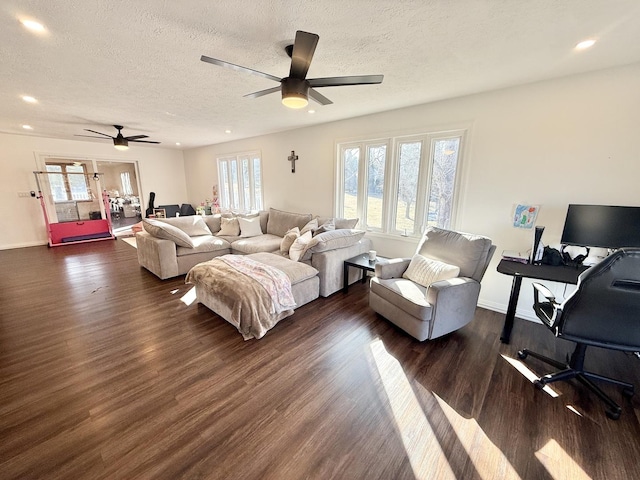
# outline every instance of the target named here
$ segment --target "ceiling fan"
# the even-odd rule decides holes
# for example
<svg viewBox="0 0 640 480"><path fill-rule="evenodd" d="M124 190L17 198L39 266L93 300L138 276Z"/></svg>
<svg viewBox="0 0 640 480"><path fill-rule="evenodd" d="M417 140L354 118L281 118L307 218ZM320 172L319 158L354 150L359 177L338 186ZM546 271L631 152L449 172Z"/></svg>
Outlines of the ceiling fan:
<svg viewBox="0 0 640 480"><path fill-rule="evenodd" d="M145 143L158 144L161 142L153 141L140 140L149 136L145 135L139 135L124 137L120 131L125 127L118 125L112 125L118 130L117 136L113 136L103 133L88 129L84 129L86 131L102 135L102 137L93 136L85 135L74 135L79 136L94 138L102 138L107 137L112 139L114 144L115 148L119 150L128 150L128 141L134 142Z"/></svg>
<svg viewBox="0 0 640 480"><path fill-rule="evenodd" d="M337 86L372 84L382 84L383 75L369 75L334 77L307 79L306 76L319 39L319 35L302 31L297 31L293 45L289 45L284 49L291 58L289 77L281 78L252 69L202 55L201 61L266 78L280 83L280 86L267 89L245 95L245 97L255 98L279 91L282 93L282 103L291 108L304 108L308 103L308 96L323 106L334 103L316 91L315 88Z"/></svg>

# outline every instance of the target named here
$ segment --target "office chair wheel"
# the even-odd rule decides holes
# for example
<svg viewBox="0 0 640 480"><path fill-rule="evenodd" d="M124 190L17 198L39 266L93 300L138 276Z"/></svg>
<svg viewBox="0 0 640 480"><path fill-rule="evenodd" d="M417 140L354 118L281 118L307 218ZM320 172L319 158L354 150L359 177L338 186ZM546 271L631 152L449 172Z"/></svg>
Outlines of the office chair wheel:
<svg viewBox="0 0 640 480"><path fill-rule="evenodd" d="M634 392L635 393L633 388L624 388L622 391L623 396L629 399L630 399L634 396Z"/></svg>
<svg viewBox="0 0 640 480"><path fill-rule="evenodd" d="M539 379L535 380L534 380L533 384L537 389L542 390L545 386L546 383L543 381Z"/></svg>
<svg viewBox="0 0 640 480"><path fill-rule="evenodd" d="M606 412L607 417L613 420L618 420L621 414L621 409L614 410L610 409L607 409Z"/></svg>
<svg viewBox="0 0 640 480"><path fill-rule="evenodd" d="M528 352L525 350L519 350L517 354L519 359L526 359L528 355Z"/></svg>

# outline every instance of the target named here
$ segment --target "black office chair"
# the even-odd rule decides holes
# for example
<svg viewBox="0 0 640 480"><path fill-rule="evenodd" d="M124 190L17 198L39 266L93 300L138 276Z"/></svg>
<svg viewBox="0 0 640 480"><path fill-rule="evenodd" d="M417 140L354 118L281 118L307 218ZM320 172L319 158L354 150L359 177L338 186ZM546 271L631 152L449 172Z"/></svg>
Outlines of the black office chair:
<svg viewBox="0 0 640 480"><path fill-rule="evenodd" d="M557 368L561 371L543 376L533 383L541 389L548 383L576 378L598 396L607 406L606 413L609 418L618 419L622 409L591 380L608 382L622 387L624 396L631 398L635 392L632 384L589 372L584 371L584 362L587 345L633 352L640 351L640 248L624 248L617 251L579 276L577 288L562 304L556 302L553 293L542 285L534 282L534 310L539 319L555 333L557 337L576 342L576 347L567 365L526 349L521 350L517 355L522 359L531 356ZM545 297L546 301L541 301L540 296Z"/></svg>

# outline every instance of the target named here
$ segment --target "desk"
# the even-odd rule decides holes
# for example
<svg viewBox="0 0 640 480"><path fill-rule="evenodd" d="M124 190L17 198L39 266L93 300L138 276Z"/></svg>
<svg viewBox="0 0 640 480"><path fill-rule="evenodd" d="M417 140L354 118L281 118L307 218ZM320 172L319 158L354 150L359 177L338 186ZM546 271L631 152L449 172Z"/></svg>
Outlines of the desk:
<svg viewBox="0 0 640 480"><path fill-rule="evenodd" d="M502 342L508 344L513 326L520 289L523 278L527 278L551 281L569 284L577 284L578 276L589 267L584 266L578 267L524 264L518 262L502 259L497 266L497 271L500 273L513 276L512 286L503 330L500 338Z"/></svg>
<svg viewBox="0 0 640 480"><path fill-rule="evenodd" d="M368 252L351 258L344 261L343 272L343 292L348 293L349 277L348 275L349 271L349 267L354 267L363 270L361 282L365 283L367 277L366 272L368 271L375 272L375 265L381 261L388 260L387 258L378 256L373 261L369 261Z"/></svg>

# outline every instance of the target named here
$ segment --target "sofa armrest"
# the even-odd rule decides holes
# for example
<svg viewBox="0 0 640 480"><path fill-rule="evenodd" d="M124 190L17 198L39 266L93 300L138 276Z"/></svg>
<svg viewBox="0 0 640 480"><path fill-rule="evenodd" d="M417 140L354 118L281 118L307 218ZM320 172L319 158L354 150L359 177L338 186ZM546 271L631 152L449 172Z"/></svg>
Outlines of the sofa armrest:
<svg viewBox="0 0 640 480"><path fill-rule="evenodd" d="M375 264L375 276L382 279L400 278L407 269L411 259L407 258L396 258L385 261Z"/></svg>
<svg viewBox="0 0 640 480"><path fill-rule="evenodd" d="M457 277L452 279L435 282L428 287L426 294L426 299L433 307L432 321L430 338L435 338L463 327L473 319L480 291L480 283L473 279L466 277Z"/></svg>
<svg viewBox="0 0 640 480"><path fill-rule="evenodd" d="M136 234L137 255L139 264L157 276L161 279L166 279L179 275L179 270L177 260L177 255L176 244L170 240L157 238L143 231Z"/></svg>
<svg viewBox="0 0 640 480"><path fill-rule="evenodd" d="M341 248L325 251L313 253L311 257L311 265L319 271L320 287L319 293L323 298L343 289L344 267L344 261L350 258L364 253L371 249L371 241L367 238L361 238L356 244ZM353 283L359 280L363 272L359 269L350 269L348 283Z"/></svg>

